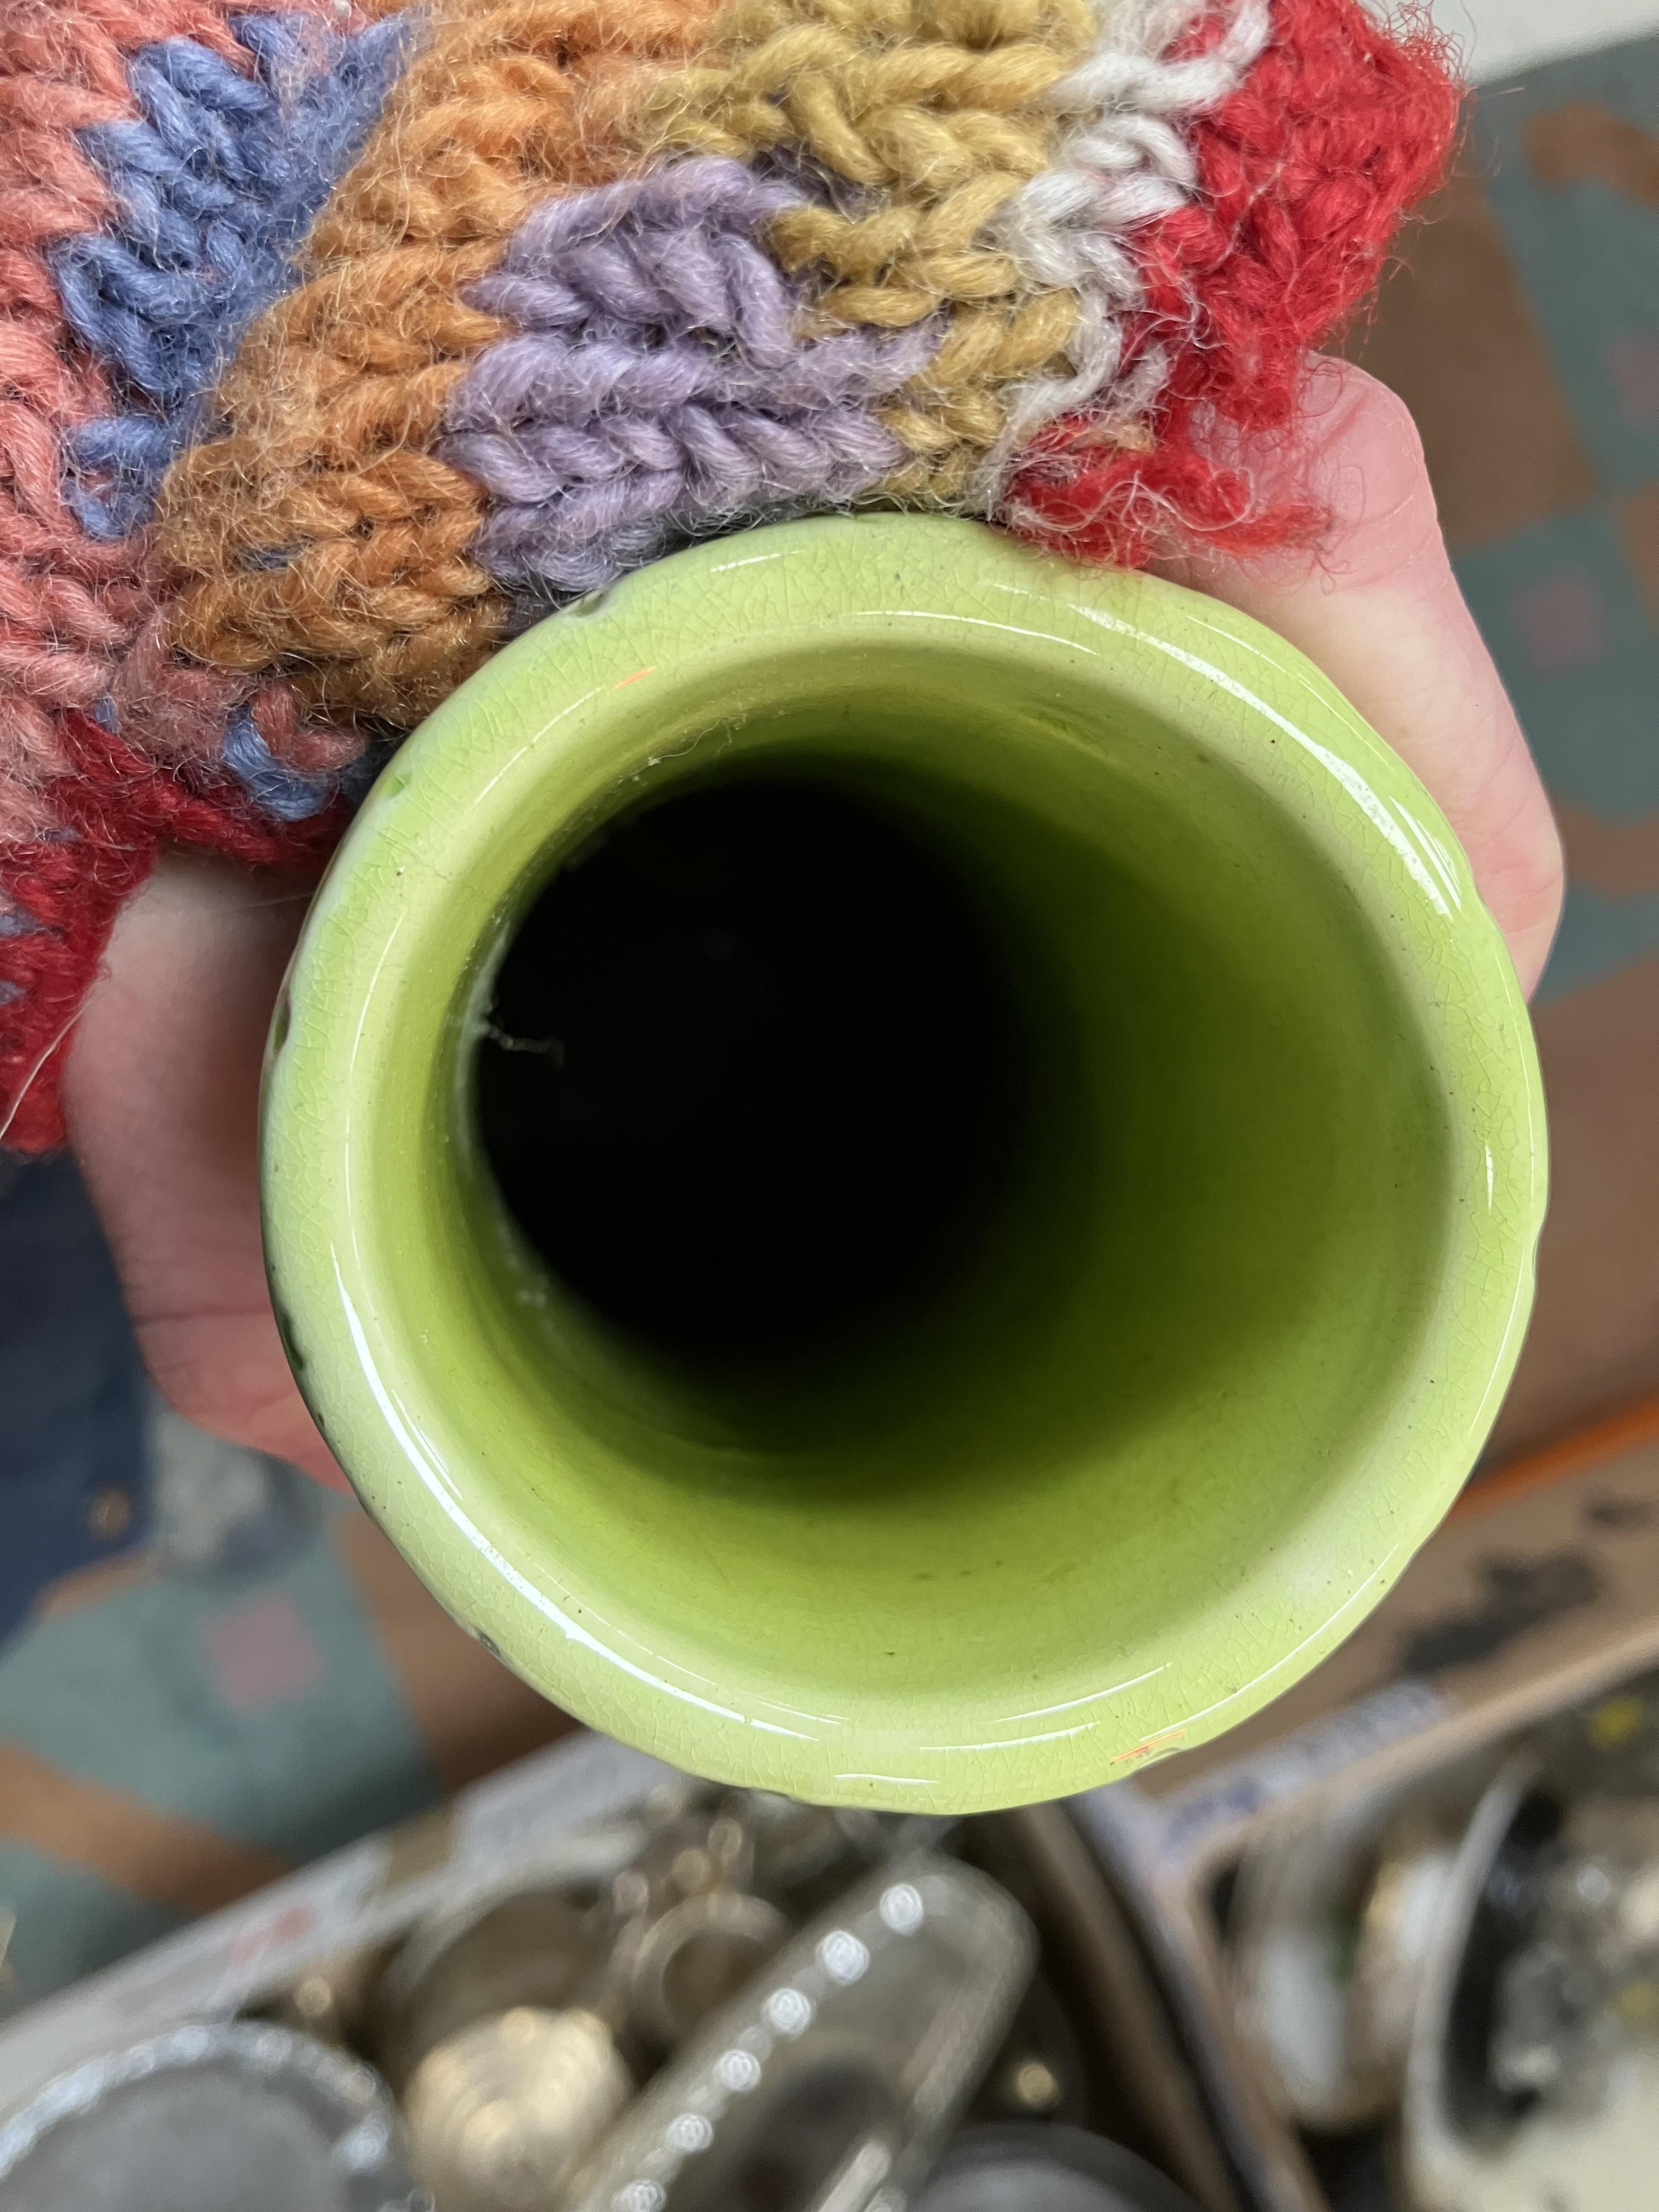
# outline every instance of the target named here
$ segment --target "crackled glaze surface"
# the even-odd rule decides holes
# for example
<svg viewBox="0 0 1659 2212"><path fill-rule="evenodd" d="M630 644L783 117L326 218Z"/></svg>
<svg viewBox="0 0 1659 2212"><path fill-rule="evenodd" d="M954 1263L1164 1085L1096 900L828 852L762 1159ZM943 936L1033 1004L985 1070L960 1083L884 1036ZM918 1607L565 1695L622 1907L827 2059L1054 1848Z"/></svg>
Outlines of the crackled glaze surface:
<svg viewBox="0 0 1659 2212"><path fill-rule="evenodd" d="M1242 1720L1313 1665L1363 1618L1449 1506L1489 1429L1524 1329L1546 1182L1542 1105L1526 1012L1500 939L1434 802L1308 662L1241 616L1155 580L1046 561L969 523L884 515L790 524L686 551L528 634L431 717L380 781L318 894L273 1034L264 1122L267 1252L277 1309L302 1389L366 1503L448 1609L582 1720L696 1771L817 1799L946 1811L1048 1798L1113 1778ZM1038 946L1068 1074L1018 1221L955 1310L836 1388L763 1404L702 1393L610 1339L515 1244L470 1129L468 1058L502 945L549 872L624 805L791 753L932 820Z"/></svg>

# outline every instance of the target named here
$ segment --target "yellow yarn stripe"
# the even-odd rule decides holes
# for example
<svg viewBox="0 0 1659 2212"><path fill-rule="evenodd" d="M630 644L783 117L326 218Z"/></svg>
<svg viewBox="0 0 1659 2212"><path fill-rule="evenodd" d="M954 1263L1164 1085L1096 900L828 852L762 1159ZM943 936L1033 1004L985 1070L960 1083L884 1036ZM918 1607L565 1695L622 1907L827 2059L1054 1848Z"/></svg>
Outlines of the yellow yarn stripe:
<svg viewBox="0 0 1659 2212"><path fill-rule="evenodd" d="M1032 290L1014 261L987 241L988 226L1020 186L1054 161L1057 134L1040 97L1091 49L1095 18L1085 0L730 0L699 60L647 88L635 127L644 150L795 156L817 164L853 187L845 207L797 209L775 225L771 245L786 268L822 273L821 316L832 324L904 327L943 312L950 327L934 362L884 418L915 457L888 488L900 495L957 502L975 464L1004 427L1000 391L1054 363L1072 331L1077 306L1070 292Z"/></svg>
<svg viewBox="0 0 1659 2212"><path fill-rule="evenodd" d="M704 0L453 0L397 89L369 145L317 223L306 253L310 278L256 322L215 398L220 434L179 457L164 485L159 540L180 587L171 619L173 643L219 669L289 673L307 704L325 714L410 728L486 657L505 631L506 600L467 550L484 513L477 487L432 455L447 397L473 356L506 327L464 304L464 288L495 264L518 222L550 190L613 174L620 111L642 65L685 58L708 12Z"/></svg>

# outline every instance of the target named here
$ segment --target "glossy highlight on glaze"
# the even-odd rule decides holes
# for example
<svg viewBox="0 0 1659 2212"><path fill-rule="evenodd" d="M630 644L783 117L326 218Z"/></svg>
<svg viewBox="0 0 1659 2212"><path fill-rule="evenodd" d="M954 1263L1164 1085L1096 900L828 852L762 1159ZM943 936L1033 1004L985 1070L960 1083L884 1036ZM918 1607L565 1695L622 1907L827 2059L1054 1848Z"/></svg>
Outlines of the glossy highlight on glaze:
<svg viewBox="0 0 1659 2212"><path fill-rule="evenodd" d="M698 1771L825 1801L965 1810L1065 1794L1218 1734L1288 1686L1360 1620L1451 1502L1491 1425L1524 1328L1545 1181L1541 1099L1526 1013L1504 949L1432 800L1308 662L1241 616L1149 578L1085 572L945 519L875 515L783 525L682 553L527 634L429 719L372 794L319 892L295 963L268 1068L264 1140L268 1261L285 1336L309 1403L367 1504L447 1607L580 1718ZM550 880L667 801L778 783L877 810L972 887L1030 1028L1034 1102L1012 1174L948 1285L817 1351L744 1358L638 1334L558 1278L523 1231L479 1133L477 1082L504 961ZM657 1135L671 1174L678 1124L666 1097Z"/></svg>

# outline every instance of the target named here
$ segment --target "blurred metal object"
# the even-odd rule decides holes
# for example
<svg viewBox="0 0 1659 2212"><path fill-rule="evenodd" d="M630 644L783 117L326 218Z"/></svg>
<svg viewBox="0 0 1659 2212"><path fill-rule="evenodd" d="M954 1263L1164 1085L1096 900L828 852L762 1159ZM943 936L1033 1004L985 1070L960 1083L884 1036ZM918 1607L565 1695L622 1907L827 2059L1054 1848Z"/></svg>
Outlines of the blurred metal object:
<svg viewBox="0 0 1659 2212"><path fill-rule="evenodd" d="M1012 2125L970 2130L958 2138L915 2201L915 2212L1195 2212L1191 2202L1164 2175L1119 2146L1070 2126Z"/></svg>
<svg viewBox="0 0 1659 2212"><path fill-rule="evenodd" d="M1395 2110L1402 2090L1415 2010L1441 1911L1467 1821L1452 1822L1436 1808L1409 1804L1385 1827L1378 1845L1376 1874L1360 1914L1351 1987L1351 2044L1359 2078L1387 2085L1387 2109Z"/></svg>
<svg viewBox="0 0 1659 2212"><path fill-rule="evenodd" d="M1097 1829L1091 1848L1075 1817L1077 1808L1050 1804L1021 1808L997 1816L996 1829L1012 1843L1033 1885L1025 1898L1039 1917L1047 1955L1071 1975L1076 2019L1088 2021L1087 2062L1139 2117L1149 2142L1202 2212L1244 2212L1231 2161L1215 2130L1210 2105L1165 1999L1147 1964L1146 1937L1157 1931L1151 1911L1132 1920L1124 1899L1133 1894L1116 1867L1109 1881L1095 1853L1100 1847Z"/></svg>
<svg viewBox="0 0 1659 2212"><path fill-rule="evenodd" d="M374 2051L395 2087L401 2087L427 2053L474 2023L523 2006L555 2014L584 2001L589 1984L604 1967L611 1936L611 1921L598 1887L560 1884L478 1899L462 1909L431 1917L415 1929L386 1965L374 2000Z"/></svg>
<svg viewBox="0 0 1659 2212"><path fill-rule="evenodd" d="M745 1994L707 2024L648 2087L578 2180L571 2212L897 2212L965 2106L1000 2044L1035 1965L1036 1939L1019 1907L983 1875L945 1860L926 1857L877 1871L796 1936Z"/></svg>
<svg viewBox="0 0 1659 2212"><path fill-rule="evenodd" d="M1625 1682L1611 1692L1553 1719L1539 1734L1537 1746L1539 1759L1558 1788L1572 1799L1590 1796L1659 1796L1659 1674L1650 1672Z"/></svg>
<svg viewBox="0 0 1659 2212"><path fill-rule="evenodd" d="M646 1831L638 1808L667 1775L659 1763L580 1730L468 1788L447 1806L398 1828L371 1834L291 1874L278 1888L255 1892L169 1936L52 2001L50 2010L31 2004L13 2021L3 2017L9 2005L32 1993L0 1966L0 2123L21 2109L50 2081L120 2044L163 2033L191 2018L264 2017L314 1970L350 1951L389 1952L416 1929L515 1893L563 1886L599 1889L640 1851ZM380 2024L372 2008L362 2052L372 2058Z"/></svg>
<svg viewBox="0 0 1659 2212"><path fill-rule="evenodd" d="M1266 1829L1243 1861L1229 1917L1230 1963L1240 2029L1264 2063L1282 2106L1297 2124L1314 2131L1341 2131L1376 2122L1396 2107L1402 2085L1416 1999L1440 1901L1454 1863L1464 1820L1431 1799L1401 1801L1398 1788L1362 1796L1310 1822L1303 1814Z"/></svg>
<svg viewBox="0 0 1659 2212"><path fill-rule="evenodd" d="M1612 2091L1611 2075L1624 2053L1636 2042L1659 2044L1659 1802L1645 1798L1594 1798L1571 1807L1550 1858L1539 1869L1533 1902L1533 1923L1520 1948L1503 1965L1497 1991L1491 2061L1494 2081L1506 2091L1543 2094L1583 2112L1604 2105Z"/></svg>
<svg viewBox="0 0 1659 2212"><path fill-rule="evenodd" d="M516 2008L494 2018L477 2021L427 2053L410 2081L404 2103L418 2168L432 2190L438 2212L549 2212L572 2172L625 2106L634 2086L605 2023L591 2013Z"/></svg>
<svg viewBox="0 0 1659 2212"><path fill-rule="evenodd" d="M617 1874L612 1883L612 1905L620 1920L657 1915L681 1899L720 1888L746 1889L753 1880L756 1838L741 1796L732 1792L710 1806L677 1807L653 1822L645 1846L632 1866Z"/></svg>
<svg viewBox="0 0 1659 2212"><path fill-rule="evenodd" d="M1413 2031L1401 2136L1401 2171L1411 2212L1513 2212L1520 2205L1560 2212L1620 2212L1655 2203L1659 2181L1659 2016L1650 2021L1655 1909L1652 1807L1638 1800L1563 1805L1529 1757L1517 1760L1492 1786L1470 1827L1447 1890Z"/></svg>
<svg viewBox="0 0 1659 2212"><path fill-rule="evenodd" d="M791 1925L776 1906L748 1892L757 1866L757 1814L750 1797L689 1782L657 1790L643 1808L644 1839L629 1861L601 1882L573 1881L481 1898L418 1925L385 1968L375 1996L371 2045L395 2086L405 2082L427 2053L472 2023L520 2007L554 2013L578 2007L598 2014L634 2057L647 2057L675 2045L711 2009L729 1999L788 1936ZM763 1818L781 1863L823 1864L825 1843L843 1852L847 1844L832 1815L769 1800Z"/></svg>
<svg viewBox="0 0 1659 2212"><path fill-rule="evenodd" d="M367 2035L371 1996L387 1955L386 1945L367 1946L319 1960L273 2001L266 2011L274 2022L339 2048L352 2047Z"/></svg>
<svg viewBox="0 0 1659 2212"><path fill-rule="evenodd" d="M1085 2124L1090 2118L1090 2069L1067 2009L1040 1970L1022 2001L1004 2045L974 2100L970 2120L985 2124L1041 2118Z"/></svg>
<svg viewBox="0 0 1659 2212"><path fill-rule="evenodd" d="M673 2048L716 2008L738 1995L792 1936L791 1923L775 1906L752 1894L718 1889L685 1897L646 1928L632 1955L627 1995L630 2023L659 2048Z"/></svg>
<svg viewBox="0 0 1659 2212"><path fill-rule="evenodd" d="M185 2026L87 2064L52 2083L0 2130L0 2199L8 2212L423 2212L429 2201L413 2179L400 2118L373 2071L306 2038L268 2023L216 2023Z"/></svg>
<svg viewBox="0 0 1659 2212"><path fill-rule="evenodd" d="M875 1863L889 1854L890 1837L880 1815L857 1808L825 1808L765 1792L744 1792L743 1803L754 1838L753 1887L776 1900L820 1883L824 1877L843 1870L849 1881L861 1867Z"/></svg>
<svg viewBox="0 0 1659 2212"><path fill-rule="evenodd" d="M1060 2103L1063 2094L1062 2085L1048 2064L1041 2058L1030 2057L1020 2061L1009 2069L1007 2094L1011 2101L1034 2116L1051 2112Z"/></svg>
<svg viewBox="0 0 1659 2212"><path fill-rule="evenodd" d="M748 1793L716 1793L706 1784L676 1797L665 1791L647 1811L647 1841L633 1863L613 1877L609 1889L608 1956L585 1999L627 2043L637 2038L642 2057L659 2053L694 2022L699 1979L709 1985L708 2004L716 2004L740 1984L746 1965L759 1966L788 1924L775 1929L771 1906L750 1914L745 1909L756 1863L756 1838ZM714 1931L724 1924L732 1939L724 1946ZM665 1936L656 1934L665 1920L672 1924Z"/></svg>

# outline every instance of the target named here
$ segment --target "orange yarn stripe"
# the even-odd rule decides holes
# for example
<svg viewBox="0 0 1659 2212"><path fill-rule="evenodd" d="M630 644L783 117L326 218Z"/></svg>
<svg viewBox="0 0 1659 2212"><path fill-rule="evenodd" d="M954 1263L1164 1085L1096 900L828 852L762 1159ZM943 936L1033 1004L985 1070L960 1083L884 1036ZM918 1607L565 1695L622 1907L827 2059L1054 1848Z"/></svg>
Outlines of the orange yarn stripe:
<svg viewBox="0 0 1659 2212"><path fill-rule="evenodd" d="M495 264L518 222L549 191L614 174L617 118L642 66L684 57L708 13L704 0L458 0L407 71L366 151L315 226L305 260L310 277L256 322L216 398L224 433L179 457L163 489L159 544L181 583L172 616L173 641L212 667L241 672L287 670L308 705L334 716L410 728L481 663L504 633L507 602L467 550L484 512L478 489L431 453L447 397L474 355L506 327L464 304L465 287Z"/></svg>

